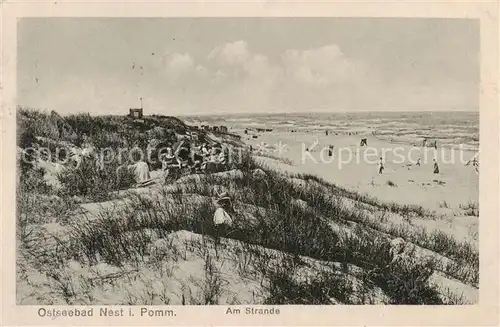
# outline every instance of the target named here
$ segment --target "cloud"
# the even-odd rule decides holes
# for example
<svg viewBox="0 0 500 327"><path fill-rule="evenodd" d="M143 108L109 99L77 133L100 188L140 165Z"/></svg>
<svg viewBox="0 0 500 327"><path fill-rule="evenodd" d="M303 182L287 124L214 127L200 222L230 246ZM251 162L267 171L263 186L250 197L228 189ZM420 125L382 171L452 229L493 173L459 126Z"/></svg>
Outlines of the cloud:
<svg viewBox="0 0 500 327"><path fill-rule="evenodd" d="M271 63L265 55L251 52L246 41L240 40L216 46L208 55L207 59L216 63L219 71L229 76L236 82L243 84L255 84L255 87L269 87L280 84L303 86L324 88L333 85L339 85L347 83L361 83L367 75L367 70L363 63L347 57L337 45L329 44L321 47L303 50L290 49L285 51L276 62ZM215 78L220 81L220 78L216 76Z"/></svg>
<svg viewBox="0 0 500 327"><path fill-rule="evenodd" d="M269 72L269 69L273 69L272 68L267 57L259 54L255 54L257 55L252 55L247 61L243 63L243 67L249 76L254 76L258 77Z"/></svg>
<svg viewBox="0 0 500 327"><path fill-rule="evenodd" d="M220 64L236 65L240 65L248 60L250 54L248 50L248 46L246 41L240 40L234 42L228 43L215 47L209 54L207 58L210 60L216 60Z"/></svg>
<svg viewBox="0 0 500 327"><path fill-rule="evenodd" d="M246 41L241 40L216 46L207 56L207 60L215 64L216 68L213 78L216 83L230 82L248 90L250 88L255 88L255 92L259 93L259 88L271 86L275 81L278 75L277 73L281 68L270 63L267 57L261 54L252 53Z"/></svg>
<svg viewBox="0 0 500 327"><path fill-rule="evenodd" d="M205 60L195 64L190 54L168 54L166 62L170 85L166 94L170 103L187 110L196 104L216 110L241 110L249 112L261 112L275 108L286 110L328 109L336 107L347 110L375 106L384 107L395 100L385 96L384 101L377 101L384 90L380 89L379 73L360 61L346 55L338 45L331 44L309 49L288 49L272 59L263 54L253 52L245 40L216 45L206 56L202 56Z"/></svg>
<svg viewBox="0 0 500 327"><path fill-rule="evenodd" d="M287 76L302 84L317 86L327 86L332 84L336 84L356 81L365 74L362 63L353 61L345 55L337 45L327 45L317 48L305 50L287 50L282 56L284 70Z"/></svg>
<svg viewBox="0 0 500 327"><path fill-rule="evenodd" d="M184 54L175 53L171 54L168 54L166 58L166 65L167 73L173 74L177 76L190 71L194 68L194 61L188 53Z"/></svg>
<svg viewBox="0 0 500 327"><path fill-rule="evenodd" d="M349 106L353 94L363 94L364 80L367 74L365 66L360 62L347 57L337 45L331 44L316 48L308 49L288 49L272 61L265 55L253 52L245 40L217 45L206 57L207 64L214 69L208 72L215 92L207 99L219 103L225 103L231 107L236 107L247 111L262 110L272 107L287 108L329 106L335 103ZM307 92L303 92L305 87L309 88Z"/></svg>

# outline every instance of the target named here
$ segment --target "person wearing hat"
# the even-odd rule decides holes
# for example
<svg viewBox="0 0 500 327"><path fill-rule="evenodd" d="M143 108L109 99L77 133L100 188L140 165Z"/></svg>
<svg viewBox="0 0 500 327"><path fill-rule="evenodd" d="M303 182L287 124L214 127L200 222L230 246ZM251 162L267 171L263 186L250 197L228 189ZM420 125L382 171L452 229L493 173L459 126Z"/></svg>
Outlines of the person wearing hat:
<svg viewBox="0 0 500 327"><path fill-rule="evenodd" d="M230 231L233 226L233 220L229 212L233 213L234 211L232 205L231 199L227 192L228 191L216 192L217 198L216 202L217 208L214 214L213 221L214 225L215 237L215 250L217 258L218 256L218 248L220 244L220 238L229 235Z"/></svg>

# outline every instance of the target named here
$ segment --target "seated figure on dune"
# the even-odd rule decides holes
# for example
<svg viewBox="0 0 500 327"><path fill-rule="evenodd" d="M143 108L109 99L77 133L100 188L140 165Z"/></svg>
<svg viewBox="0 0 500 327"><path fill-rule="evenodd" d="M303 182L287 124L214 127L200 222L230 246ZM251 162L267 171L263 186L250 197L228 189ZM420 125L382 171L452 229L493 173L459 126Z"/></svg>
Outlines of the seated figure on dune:
<svg viewBox="0 0 500 327"><path fill-rule="evenodd" d="M209 149L207 144L205 143L203 143L201 147L201 154L204 156L208 156L210 153L210 149Z"/></svg>
<svg viewBox="0 0 500 327"><path fill-rule="evenodd" d="M189 144L182 144L178 149L176 153L176 157L181 166L181 168L189 165L189 164L191 149Z"/></svg>
<svg viewBox="0 0 500 327"><path fill-rule="evenodd" d="M201 165L202 170L206 173L210 173L219 172L226 169L229 163L229 149L226 147L219 148L217 147L212 147L210 155L205 157L203 162Z"/></svg>
<svg viewBox="0 0 500 327"><path fill-rule="evenodd" d="M217 258L218 256L218 249L220 245L220 237L229 237L233 228L234 221L232 216L235 212L231 199L231 198L226 190L216 190L216 195L217 199L216 202L217 208L214 214L213 220L215 235L215 248Z"/></svg>
<svg viewBox="0 0 500 327"><path fill-rule="evenodd" d="M367 146L367 138L362 138L360 144L361 148L363 146Z"/></svg>
<svg viewBox="0 0 500 327"><path fill-rule="evenodd" d="M227 147L223 147L221 151L218 154L217 158L217 162L219 165L223 165L225 166L228 162L229 150Z"/></svg>
<svg viewBox="0 0 500 327"><path fill-rule="evenodd" d="M201 147L193 147L193 152L191 156L191 168L192 172L196 172L196 171L200 170L204 159L202 152Z"/></svg>
<svg viewBox="0 0 500 327"><path fill-rule="evenodd" d="M218 172L221 161L220 159L221 159L220 153L217 148L215 148L215 147L211 149L211 152L209 156L207 156L202 164L202 170L204 170L206 174L207 173L211 173Z"/></svg>
<svg viewBox="0 0 500 327"><path fill-rule="evenodd" d="M166 153L161 155L160 159L162 164L162 170L164 173L164 181L166 181L169 176L172 169L180 167L179 166L179 164L174 155L171 147L167 147L167 151Z"/></svg>
<svg viewBox="0 0 500 327"><path fill-rule="evenodd" d="M129 169L133 169L136 178L136 182L138 185L142 185L147 183L151 181L150 173L148 164L145 161L141 160L135 164L131 165L128 166Z"/></svg>

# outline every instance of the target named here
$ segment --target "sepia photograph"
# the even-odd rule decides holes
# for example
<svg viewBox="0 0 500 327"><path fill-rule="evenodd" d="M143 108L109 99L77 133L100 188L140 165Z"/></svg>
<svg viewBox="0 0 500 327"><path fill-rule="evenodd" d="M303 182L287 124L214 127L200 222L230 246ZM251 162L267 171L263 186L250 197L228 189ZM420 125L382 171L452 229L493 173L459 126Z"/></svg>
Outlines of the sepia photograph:
<svg viewBox="0 0 500 327"><path fill-rule="evenodd" d="M16 298L18 304L98 305L331 304L477 304L479 288L479 26L478 21L450 19L335 18L167 18L163 19L103 18L25 18L18 23L17 186Z"/></svg>
<svg viewBox="0 0 500 327"><path fill-rule="evenodd" d="M479 121L480 37L479 20L442 18L170 18L25 18L18 20L17 45L16 303L20 305L360 305L379 304L462 305L479 303Z"/></svg>

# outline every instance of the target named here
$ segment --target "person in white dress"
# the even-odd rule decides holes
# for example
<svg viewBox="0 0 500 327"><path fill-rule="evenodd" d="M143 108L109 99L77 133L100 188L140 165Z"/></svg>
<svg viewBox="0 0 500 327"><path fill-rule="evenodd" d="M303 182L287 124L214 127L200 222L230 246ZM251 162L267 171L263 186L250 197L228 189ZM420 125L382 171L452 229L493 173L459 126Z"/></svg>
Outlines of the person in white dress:
<svg viewBox="0 0 500 327"><path fill-rule="evenodd" d="M220 246L220 237L227 237L230 233L233 226L233 219L230 214L234 212L231 199L226 190L220 192L216 192L217 196L217 208L214 214L213 220L215 236L215 250L217 258L218 256L218 250Z"/></svg>

